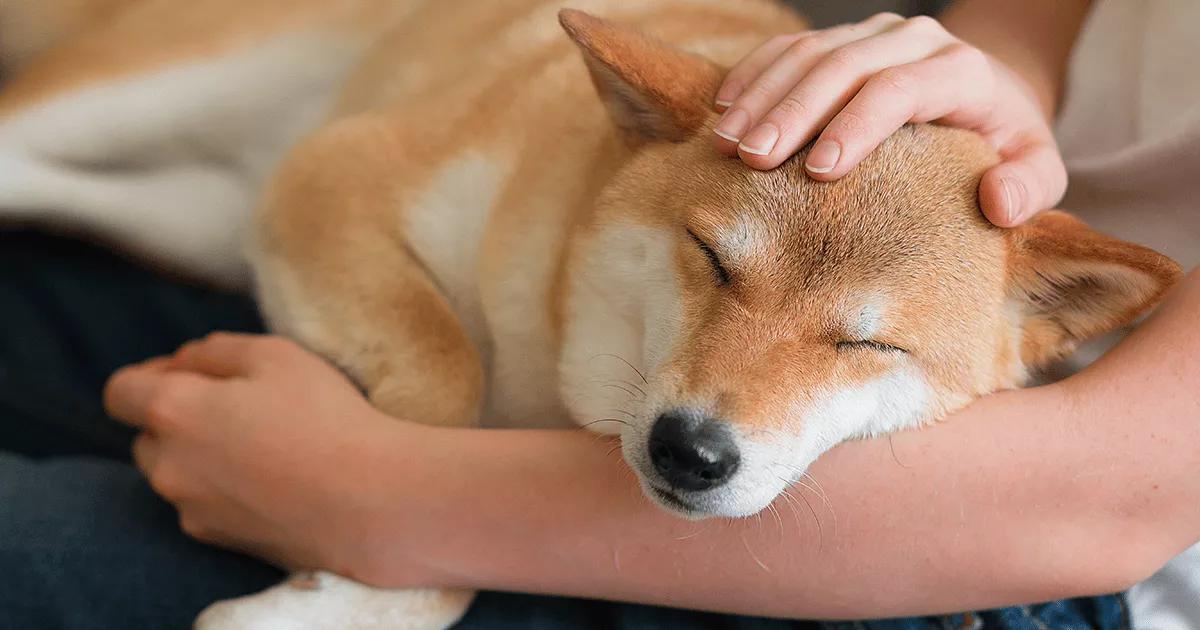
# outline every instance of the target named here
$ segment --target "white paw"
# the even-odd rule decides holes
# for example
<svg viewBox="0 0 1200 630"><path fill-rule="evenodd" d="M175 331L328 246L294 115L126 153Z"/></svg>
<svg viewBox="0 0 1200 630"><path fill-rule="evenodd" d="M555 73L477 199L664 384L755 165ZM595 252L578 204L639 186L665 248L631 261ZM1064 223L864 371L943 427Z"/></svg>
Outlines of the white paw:
<svg viewBox="0 0 1200 630"><path fill-rule="evenodd" d="M474 594L467 591L421 590L388 590L372 588L329 573L300 574L279 585L255 595L216 603L204 610L195 622L195 630L441 630L454 624L467 611Z"/></svg>

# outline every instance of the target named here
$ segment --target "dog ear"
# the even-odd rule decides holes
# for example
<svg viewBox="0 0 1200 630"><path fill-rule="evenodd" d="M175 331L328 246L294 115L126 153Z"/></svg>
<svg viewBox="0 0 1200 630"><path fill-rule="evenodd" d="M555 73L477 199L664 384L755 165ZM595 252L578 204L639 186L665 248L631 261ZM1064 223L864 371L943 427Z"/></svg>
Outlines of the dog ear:
<svg viewBox="0 0 1200 630"><path fill-rule="evenodd" d="M577 10L565 9L559 13L560 23L574 42L580 47L596 88L619 129L634 143L649 141L682 141L699 129L713 113L712 103L725 71L707 59L683 51L631 28L620 26Z"/></svg>
<svg viewBox="0 0 1200 630"><path fill-rule="evenodd" d="M1153 250L1106 236L1091 229L1081 221L1063 212L1050 211L1006 233L1009 251L1008 299L1018 308L1023 332L1021 348L1022 361L1029 367L1040 367L1069 353L1079 342L1128 324L1157 304L1182 275L1178 264Z"/></svg>

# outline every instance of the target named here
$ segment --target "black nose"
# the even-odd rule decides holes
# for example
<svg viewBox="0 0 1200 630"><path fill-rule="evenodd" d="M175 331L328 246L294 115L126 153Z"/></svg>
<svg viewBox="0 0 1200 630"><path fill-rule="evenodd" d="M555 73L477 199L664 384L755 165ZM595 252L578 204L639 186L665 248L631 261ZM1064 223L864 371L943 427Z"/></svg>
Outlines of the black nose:
<svg viewBox="0 0 1200 630"><path fill-rule="evenodd" d="M674 488L692 491L705 490L722 485L732 477L740 464L740 455L730 430L723 422L703 416L691 410L673 410L659 416L652 429L649 442L649 454L656 471Z"/></svg>

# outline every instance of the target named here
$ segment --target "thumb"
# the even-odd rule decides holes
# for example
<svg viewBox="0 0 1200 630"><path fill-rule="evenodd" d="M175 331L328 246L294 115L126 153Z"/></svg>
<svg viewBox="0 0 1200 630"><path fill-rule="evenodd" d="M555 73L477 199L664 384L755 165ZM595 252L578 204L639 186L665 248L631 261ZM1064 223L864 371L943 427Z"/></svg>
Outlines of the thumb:
<svg viewBox="0 0 1200 630"><path fill-rule="evenodd" d="M219 378L231 378L249 376L256 366L255 342L259 336L219 332L211 334L203 339L186 343L176 352L171 361L170 369L195 372Z"/></svg>
<svg viewBox="0 0 1200 630"><path fill-rule="evenodd" d="M1053 140L1039 140L1022 145L1005 155L1005 160L988 171L981 180L979 194L981 208L987 219L999 227L1013 227L1025 222L1041 211L1051 208L1061 200L1066 190L1067 178L1065 166Z"/></svg>

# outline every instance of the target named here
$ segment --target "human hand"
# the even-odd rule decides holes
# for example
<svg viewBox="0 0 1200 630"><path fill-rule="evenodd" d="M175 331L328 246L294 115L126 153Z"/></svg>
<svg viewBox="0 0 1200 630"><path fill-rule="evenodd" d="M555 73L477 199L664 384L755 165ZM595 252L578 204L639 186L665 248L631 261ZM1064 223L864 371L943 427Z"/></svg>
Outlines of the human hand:
<svg viewBox="0 0 1200 630"><path fill-rule="evenodd" d="M371 499L366 489L378 485L377 465L389 454L373 446L387 442L381 436L408 426L377 412L345 377L321 359L283 338L219 333L183 346L176 354L121 369L110 378L105 390L105 405L112 416L144 431L134 443L134 460L156 492L176 506L183 531L202 541L247 552L289 568L325 568L352 575L360 550L347 547L360 539L354 528L366 526L355 512Z"/></svg>
<svg viewBox="0 0 1200 630"><path fill-rule="evenodd" d="M933 122L977 131L997 149L1002 161L983 176L979 191L980 207L991 222L1006 227L1016 225L1059 202L1066 189L1066 171L1050 128L1049 117L1030 84L999 61L955 37L931 17L905 19L893 14L880 14L860 23L776 37L761 45L732 69L717 94L717 106L726 110L715 128L717 149L761 170L777 167L817 136L804 165L815 180L832 181L845 175L884 140L906 123Z"/></svg>

